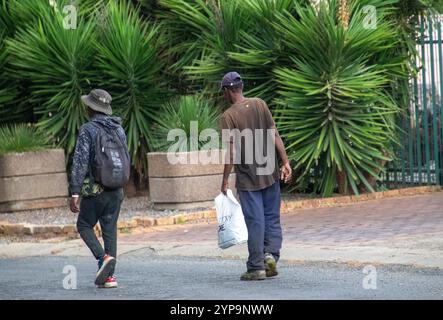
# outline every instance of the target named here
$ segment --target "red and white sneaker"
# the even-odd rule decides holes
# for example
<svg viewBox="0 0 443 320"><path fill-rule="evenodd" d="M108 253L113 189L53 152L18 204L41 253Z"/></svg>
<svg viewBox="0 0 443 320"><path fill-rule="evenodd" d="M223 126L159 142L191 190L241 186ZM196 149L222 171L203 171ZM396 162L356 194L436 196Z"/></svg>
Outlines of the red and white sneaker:
<svg viewBox="0 0 443 320"><path fill-rule="evenodd" d="M103 259L104 260L99 261L99 269L96 276L95 283L95 284L99 286L104 285L108 277L112 274L113 274L116 263L116 259L114 257L107 255L105 255Z"/></svg>
<svg viewBox="0 0 443 320"><path fill-rule="evenodd" d="M100 285L99 288L117 288L118 284L115 276L110 276L112 277L108 277L103 285Z"/></svg>

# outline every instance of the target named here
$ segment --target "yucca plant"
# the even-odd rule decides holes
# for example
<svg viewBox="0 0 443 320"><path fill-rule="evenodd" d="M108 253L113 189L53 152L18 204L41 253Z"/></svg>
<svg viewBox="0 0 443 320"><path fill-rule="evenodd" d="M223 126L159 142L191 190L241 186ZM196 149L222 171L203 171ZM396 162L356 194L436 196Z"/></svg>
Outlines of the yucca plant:
<svg viewBox="0 0 443 320"><path fill-rule="evenodd" d="M8 35L13 35L18 29L22 29L29 24L35 23L41 15L46 13L50 6L49 0L1 0L1 4L0 19Z"/></svg>
<svg viewBox="0 0 443 320"><path fill-rule="evenodd" d="M286 63L288 54L287 47L283 47L278 34L272 26L275 14L286 11L294 13L295 1L285 0L244 0L240 1L220 0L159 0L162 7L159 17L165 26L168 43L169 60L172 73L177 73L190 82L185 82L180 79L180 83L190 91L201 90L214 95L218 93L220 79L226 72L234 70L238 71L244 76L246 95L259 96L271 103L276 96L276 84L272 73L275 66ZM306 6L310 2L306 0L297 2Z"/></svg>
<svg viewBox="0 0 443 320"><path fill-rule="evenodd" d="M184 77L185 73L183 71L184 67L193 65L194 61L200 59L207 50L205 39L199 35L211 32L211 29L214 22L210 19L213 17L210 5L205 1L201 0L193 0L189 1L179 0L158 0L161 7L158 16L165 30L165 36L167 40L168 58L168 66L169 72L173 77L177 74L177 80ZM191 83L181 80L183 86L191 86Z"/></svg>
<svg viewBox="0 0 443 320"><path fill-rule="evenodd" d="M45 16L52 11L61 9L55 1L52 8L50 0L1 0L0 21L0 29L3 34L5 39L8 37L13 38L18 31L23 29L27 26L37 26L38 20ZM33 121L34 117L33 104L28 101L31 97L31 93L29 89L29 79L25 79L16 75L14 80L15 71L8 72L6 64L1 65L2 78L6 85L2 87L10 93L12 88L17 93L12 104L0 104L1 108L0 113L0 121L5 123L14 122ZM6 46L3 46L2 51L3 58L9 56Z"/></svg>
<svg viewBox="0 0 443 320"><path fill-rule="evenodd" d="M168 98L166 87L163 82L161 72L165 67L159 55L163 40L159 26L149 24L141 19L139 12L132 4L121 1L111 1L106 8L107 19L101 30L98 45L98 53L96 58L97 80L103 89L108 90L113 97L113 105L115 112L123 118L123 123L127 133L129 150L132 156L134 167L141 176L146 176L147 165L146 154L151 148L152 135L151 130L155 114L164 100Z"/></svg>
<svg viewBox="0 0 443 320"><path fill-rule="evenodd" d="M236 46L241 43L241 31L247 28L250 24L251 16L241 9L241 5L238 1L220 0L218 1L208 1L207 4L200 0L200 6L204 6L208 8L205 15L195 15L195 17L190 16L187 18L196 19L202 19L206 22L205 26L205 30L201 30L200 36L204 50L199 59L193 61L193 65L187 66L185 68L187 75L192 79L204 83L210 93L219 91L219 85L222 75L231 70L239 69L242 66L229 58L229 52L236 52ZM249 75L245 75L246 80Z"/></svg>
<svg viewBox="0 0 443 320"><path fill-rule="evenodd" d="M8 56L8 53L5 48L5 38L4 33L0 30L0 123L4 123L13 121L17 117L11 104L17 97L17 83L11 81L5 69L6 64Z"/></svg>
<svg viewBox="0 0 443 320"><path fill-rule="evenodd" d="M101 9L101 7L110 1L116 1L114 0L1 0L6 3L6 6L9 10L9 14L16 24L15 28L19 28L29 23L32 23L39 19L39 15L46 14L48 7L52 8L52 10L62 13L65 6L70 5L76 6L77 13L81 15L94 13L94 11Z"/></svg>
<svg viewBox="0 0 443 320"><path fill-rule="evenodd" d="M15 125L6 125L0 127L0 154L10 153L14 152L21 153L19 152L39 151L50 147L49 140L42 132L38 130L34 127L30 125L24 124L19 124Z"/></svg>
<svg viewBox="0 0 443 320"><path fill-rule="evenodd" d="M18 31L13 38L7 41L8 49L11 54L12 73L19 79L29 81L32 94L27 103L33 105L35 114L38 119L38 126L56 140L58 145L65 147L68 154L72 152L75 145L77 129L85 122L85 109L80 100L80 96L88 91L90 83L89 79L94 70L92 69L94 36L94 24L92 20L86 21L79 15L77 29L63 29L63 15L60 10L56 11L48 4L36 19L36 23L31 23Z"/></svg>
<svg viewBox="0 0 443 320"><path fill-rule="evenodd" d="M151 19L155 20L158 13L159 7L160 9L159 0L129 0L135 5L140 7L141 13L146 19Z"/></svg>
<svg viewBox="0 0 443 320"><path fill-rule="evenodd" d="M23 92L21 83L13 78L12 74L7 71L7 67L10 56L6 46L6 38L13 36L19 22L15 22L11 14L9 6L12 1L2 0L0 2L0 123L5 123L20 122L28 120L32 117L32 107L25 103L23 98L26 94Z"/></svg>
<svg viewBox="0 0 443 320"><path fill-rule="evenodd" d="M228 52L228 56L239 66L239 70L243 72L249 80L246 87L248 95L254 96L258 96L265 100L273 107L277 94L278 85L273 74L275 68L282 65L286 65L291 62L288 58L291 54L295 54L292 47L285 46L273 25L275 19L275 15L287 12L295 17L297 13L295 9L297 1L285 0L272 1L264 0L245 0L240 2L241 10L251 17L250 24L239 31L239 41L232 52ZM309 5L309 1L298 1L298 5Z"/></svg>
<svg viewBox="0 0 443 320"><path fill-rule="evenodd" d="M380 161L389 161L393 142L396 138L395 115L399 112L399 108L387 90L392 81L389 75L389 71L400 67L401 62L385 59L385 54L395 47L398 40L395 24L383 18L383 10L379 12L377 28L366 28L363 22L364 16L361 10L354 10L347 26L337 19L338 5L337 1L329 1L328 5L320 4L319 13L312 7L298 7L299 20L288 14L278 15L275 24L286 45L298 48L298 54L291 57L293 65L275 69L275 74L281 86L281 94L278 127L286 142L290 157L302 171L299 181L312 174L317 178L317 189L325 196L332 194L337 184L337 176L343 173L345 177L345 191L349 186L357 195L362 187L373 192L375 187L368 182L369 176L379 180L379 172L385 169Z"/></svg>
<svg viewBox="0 0 443 320"><path fill-rule="evenodd" d="M201 96L181 96L163 105L162 109L157 117L157 123L153 129L155 140L155 150L160 151L167 151L171 145L176 145L178 150L195 151L191 149L195 146L198 150L209 142L205 140L200 140L201 133L207 129L218 130L218 122L220 114L220 110ZM179 129L186 135L186 139L180 139L177 141L168 141L168 134L174 129ZM213 146L215 149L220 141L210 141L218 144ZM193 129L190 128L194 125Z"/></svg>
<svg viewBox="0 0 443 320"><path fill-rule="evenodd" d="M160 4L165 9L159 14L167 33L168 43L168 51L170 55L171 67L171 72L178 72L191 82L185 83L192 91L205 91L211 94L216 94L219 89L219 83L224 73L234 70L243 71L245 66L230 57L228 53L238 51L237 47L241 42L241 31L250 29L252 15L242 8L242 1L216 0L194 0L190 1L180 0L160 0ZM243 72L247 81L252 81L254 77L251 73Z"/></svg>

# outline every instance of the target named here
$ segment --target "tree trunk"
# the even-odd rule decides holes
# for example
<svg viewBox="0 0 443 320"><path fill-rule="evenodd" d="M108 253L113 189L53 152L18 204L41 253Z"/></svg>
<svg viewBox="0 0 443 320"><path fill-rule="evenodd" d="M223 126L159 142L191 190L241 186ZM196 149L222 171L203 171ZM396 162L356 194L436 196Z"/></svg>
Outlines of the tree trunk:
<svg viewBox="0 0 443 320"><path fill-rule="evenodd" d="M377 182L377 180L375 177L368 173L365 173L364 175L369 184L375 190ZM359 191L363 193L365 192L369 192L368 188L362 183L359 186ZM377 160L378 165L382 166L383 167L386 165L387 161L385 160L379 160L381 159ZM380 174L381 170L377 168L374 168L374 172L378 175Z"/></svg>
<svg viewBox="0 0 443 320"><path fill-rule="evenodd" d="M338 193L342 195L346 195L349 194L349 188L346 188L347 183L346 182L346 172L344 171L337 171L336 177L338 188Z"/></svg>

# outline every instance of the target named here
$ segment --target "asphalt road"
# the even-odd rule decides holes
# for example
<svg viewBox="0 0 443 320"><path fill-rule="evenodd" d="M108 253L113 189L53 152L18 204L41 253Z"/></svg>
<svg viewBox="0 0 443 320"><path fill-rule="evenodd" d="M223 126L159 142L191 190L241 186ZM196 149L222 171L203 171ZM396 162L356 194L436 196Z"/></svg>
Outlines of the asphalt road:
<svg viewBox="0 0 443 320"><path fill-rule="evenodd" d="M296 264L280 263L280 277L259 282L240 282L239 277L244 270L244 262L239 260L177 257L158 257L149 250L144 249L122 255L117 266L119 289L96 289L93 283L96 267L92 258L82 257L57 257L53 256L6 259L0 260L0 299L215 299L392 299L443 299L443 270L436 268L416 268L409 266L375 266L377 274L376 281L377 289L363 289L364 280L363 265L357 266L332 263L304 263ZM68 290L63 287L64 277L74 276L72 267L65 266L74 266L77 273L77 288ZM74 284L65 279L65 284Z"/></svg>

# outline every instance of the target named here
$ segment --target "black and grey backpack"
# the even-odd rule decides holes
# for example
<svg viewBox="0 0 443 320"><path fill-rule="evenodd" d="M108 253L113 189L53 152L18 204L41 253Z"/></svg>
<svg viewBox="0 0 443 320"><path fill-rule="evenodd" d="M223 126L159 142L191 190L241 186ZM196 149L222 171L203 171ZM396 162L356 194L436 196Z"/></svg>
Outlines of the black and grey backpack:
<svg viewBox="0 0 443 320"><path fill-rule="evenodd" d="M96 122L92 122L98 129L95 146L95 156L92 169L95 181L110 189L116 189L124 186L129 181L130 171L130 158L127 146L120 136L118 135L117 130L112 130Z"/></svg>

